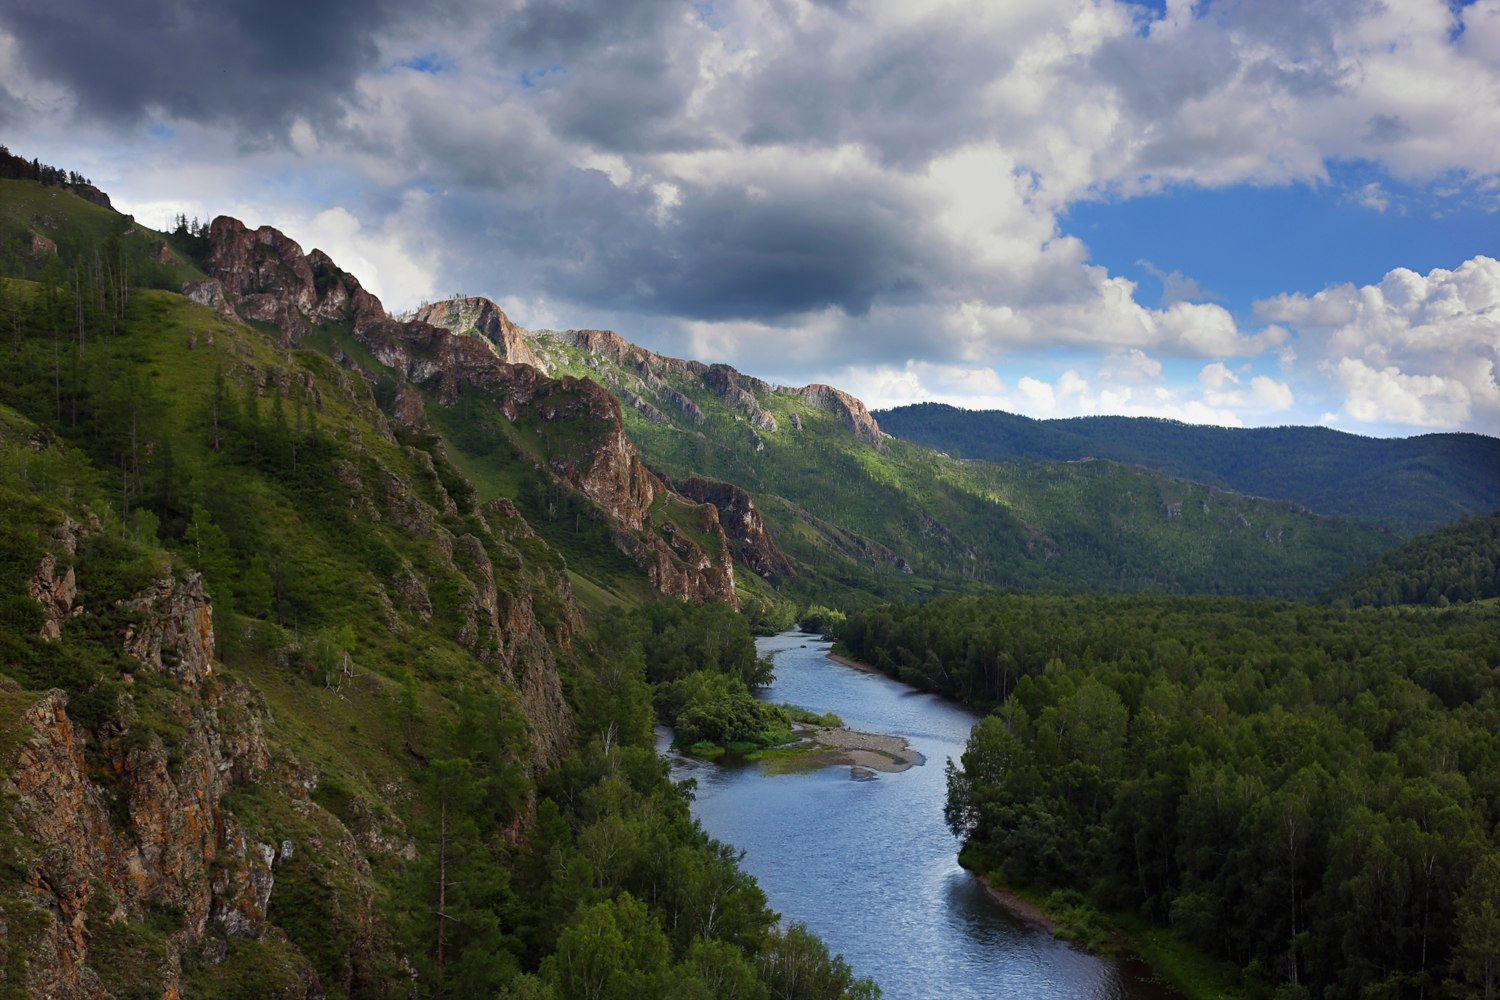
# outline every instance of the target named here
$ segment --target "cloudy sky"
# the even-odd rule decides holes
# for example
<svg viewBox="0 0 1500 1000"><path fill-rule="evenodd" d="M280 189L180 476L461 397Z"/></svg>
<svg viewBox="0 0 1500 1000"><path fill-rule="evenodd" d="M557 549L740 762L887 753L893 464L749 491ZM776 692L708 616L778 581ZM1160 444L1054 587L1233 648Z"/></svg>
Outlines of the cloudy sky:
<svg viewBox="0 0 1500 1000"><path fill-rule="evenodd" d="M729 363L778 383L832 382L881 407L928 399L1047 417L1113 412L1234 425L1318 423L1377 436L1456 429L1500 433L1500 0L1166 0L1166 4L1086 0L488 0L269 2L265 0L9 0L0 6L0 140L16 152L86 174L146 223L229 214L324 249L397 310L456 293L490 295L526 327L607 327L663 353Z"/></svg>

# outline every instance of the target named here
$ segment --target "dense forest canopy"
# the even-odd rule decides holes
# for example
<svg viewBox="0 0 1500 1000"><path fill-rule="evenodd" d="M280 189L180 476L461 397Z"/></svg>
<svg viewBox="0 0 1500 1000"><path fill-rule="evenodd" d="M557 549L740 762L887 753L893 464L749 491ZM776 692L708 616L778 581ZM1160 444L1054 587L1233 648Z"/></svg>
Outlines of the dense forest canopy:
<svg viewBox="0 0 1500 1000"><path fill-rule="evenodd" d="M1500 510L1485 517L1475 518L1419 536L1351 575L1330 591L1330 598L1356 605L1386 606L1404 604L1422 604L1445 607L1450 604L1500 597Z"/></svg>
<svg viewBox="0 0 1500 1000"><path fill-rule="evenodd" d="M882 427L892 434L965 458L999 461L1109 459L1155 469L1190 480L1254 495L1294 501L1318 512L1382 524L1403 535L1414 534L1470 516L1484 514L1500 505L1500 440L1479 434L1439 433L1400 439L1368 438L1323 427L1231 428L1189 424L1160 418L1100 416L1041 420L1001 411L969 411L933 402L875 412Z"/></svg>
<svg viewBox="0 0 1500 1000"><path fill-rule="evenodd" d="M1489 603L1447 609L1363 610L1204 598L1036 596L1015 594L866 609L850 616L837 634L851 653L910 683L999 707L974 730L961 763L950 771L947 817L971 864L1017 885L1078 888L1105 906L1138 909L1245 969L1251 980L1283 987L1277 996L1494 995L1500 928L1500 609Z"/></svg>

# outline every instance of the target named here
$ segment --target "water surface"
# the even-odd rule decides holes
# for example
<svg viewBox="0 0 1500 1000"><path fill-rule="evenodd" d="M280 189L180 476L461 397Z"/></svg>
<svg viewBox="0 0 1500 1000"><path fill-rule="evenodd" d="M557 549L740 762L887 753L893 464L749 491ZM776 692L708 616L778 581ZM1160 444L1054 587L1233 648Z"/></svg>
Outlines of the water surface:
<svg viewBox="0 0 1500 1000"><path fill-rule="evenodd" d="M1165 1000L1178 996L1148 978L1143 969L1095 958L1012 916L991 900L977 880L956 864L957 843L943 824L944 761L959 757L977 715L957 703L913 689L880 675L848 667L828 659L829 643L792 631L758 641L759 651L775 660L776 680L763 696L769 701L795 703L816 712L835 711L852 729L903 736L926 758L927 764L871 780L852 780L847 765L801 774L765 775L758 765L720 766L666 751L676 779L694 778L698 784L693 812L711 835L746 852L743 862L786 921L803 921L860 974L874 977L887 1000L945 1000L963 998L1042 1000Z"/></svg>

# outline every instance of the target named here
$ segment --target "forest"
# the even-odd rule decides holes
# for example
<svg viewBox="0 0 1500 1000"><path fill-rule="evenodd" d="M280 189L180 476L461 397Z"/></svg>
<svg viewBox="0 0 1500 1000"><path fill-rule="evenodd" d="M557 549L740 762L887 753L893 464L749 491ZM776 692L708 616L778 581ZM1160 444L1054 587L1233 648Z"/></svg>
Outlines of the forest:
<svg viewBox="0 0 1500 1000"><path fill-rule="evenodd" d="M1150 417L1096 416L1041 420L1002 411L969 411L938 403L921 403L876 412L882 427L896 436L965 458L997 461L1109 459L1153 469L1186 479L1251 495L1291 500L1318 512L1379 524L1404 537L1445 525L1461 517L1482 514L1500 505L1500 442L1481 434L1437 433L1405 438L1370 438L1322 427L1218 427Z"/></svg>
<svg viewBox="0 0 1500 1000"><path fill-rule="evenodd" d="M1500 510L1487 516L1467 519L1415 538L1347 577L1330 591L1331 599L1358 606L1386 606L1417 604L1446 607L1451 604L1500 597Z"/></svg>
<svg viewBox="0 0 1500 1000"><path fill-rule="evenodd" d="M1500 608L1489 602L1434 608L1359 609L1218 598L1067 596L1006 594L864 609L836 630L849 653L909 683L993 707L950 770L946 819L963 844L965 863L1008 885L1082 892L1100 908L1139 911L1242 970L1248 985L1279 997L1495 996L1500 975Z"/></svg>
<svg viewBox="0 0 1500 1000"><path fill-rule="evenodd" d="M243 824L278 829L301 849L277 871L270 936L218 938L224 951L184 954L179 972L183 994L201 998L262 996L298 989L309 966L331 996L382 995L404 982L417 996L806 999L879 996L802 925L782 925L733 849L708 837L689 814L690 788L674 786L654 748L653 703L682 697L684 681L736 702L765 677L746 619L728 608L649 604L616 610L585 628L563 601L562 560L529 531L507 527L504 506L482 509L436 440L389 430L364 389L316 351L285 349L255 330L232 327L131 279L149 272L116 241L43 266L36 281L0 279L0 333L9 371L0 394L0 705L9 713L50 688L62 689L91 770L108 796L127 794L111 753L172 752L184 733L181 686L168 675L151 676L121 653L118 637L141 623L124 601L164 576L200 573L214 606L222 684L253 684L275 708L278 753L304 753L323 762L309 812L270 780L234 788L225 804ZM556 767L539 774L514 693L454 638L464 629L464 582L426 540L446 532L483 537L505 588L531 593L539 626L560 636L557 666L570 709L571 748ZM168 907L94 925L90 967L115 997L158 996L183 914ZM455 503L434 521L399 530L354 510L365 483L395 471ZM62 525L82 534L67 568L77 574L79 611L48 641L31 581ZM24 845L0 835L0 915L18 948L36 928L25 920ZM411 851L351 869L312 845L348 842L348 830L372 823L410 839ZM381 611L379 578L419 573L431 588L404 621ZM373 904L390 954L359 958ZM373 783L376 775L409 792L393 800ZM0 997L26 994L15 978L0 981ZM407 495L405 511L429 509Z"/></svg>

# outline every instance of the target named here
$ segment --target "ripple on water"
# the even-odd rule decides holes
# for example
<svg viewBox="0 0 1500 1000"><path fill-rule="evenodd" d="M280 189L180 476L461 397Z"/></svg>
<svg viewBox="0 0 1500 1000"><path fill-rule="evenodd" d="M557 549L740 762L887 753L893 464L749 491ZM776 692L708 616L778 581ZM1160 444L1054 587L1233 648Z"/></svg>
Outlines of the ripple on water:
<svg viewBox="0 0 1500 1000"><path fill-rule="evenodd" d="M1168 1000L1173 994L1114 963L1090 956L1011 916L990 898L975 878L956 865L956 843L943 824L944 760L959 756L977 715L955 702L913 690L883 676L836 663L827 657L830 644L796 632L758 640L759 653L773 657L777 680L763 695L771 702L792 702L816 712L836 711L850 728L901 736L926 757L927 764L867 781L850 781L848 767L832 767L809 773L764 774L757 766L718 766L667 752L675 778L698 782L693 812L711 835L745 851L744 867L755 876L784 920L805 922L860 974L874 976L887 1000L1031 1000Z"/></svg>

